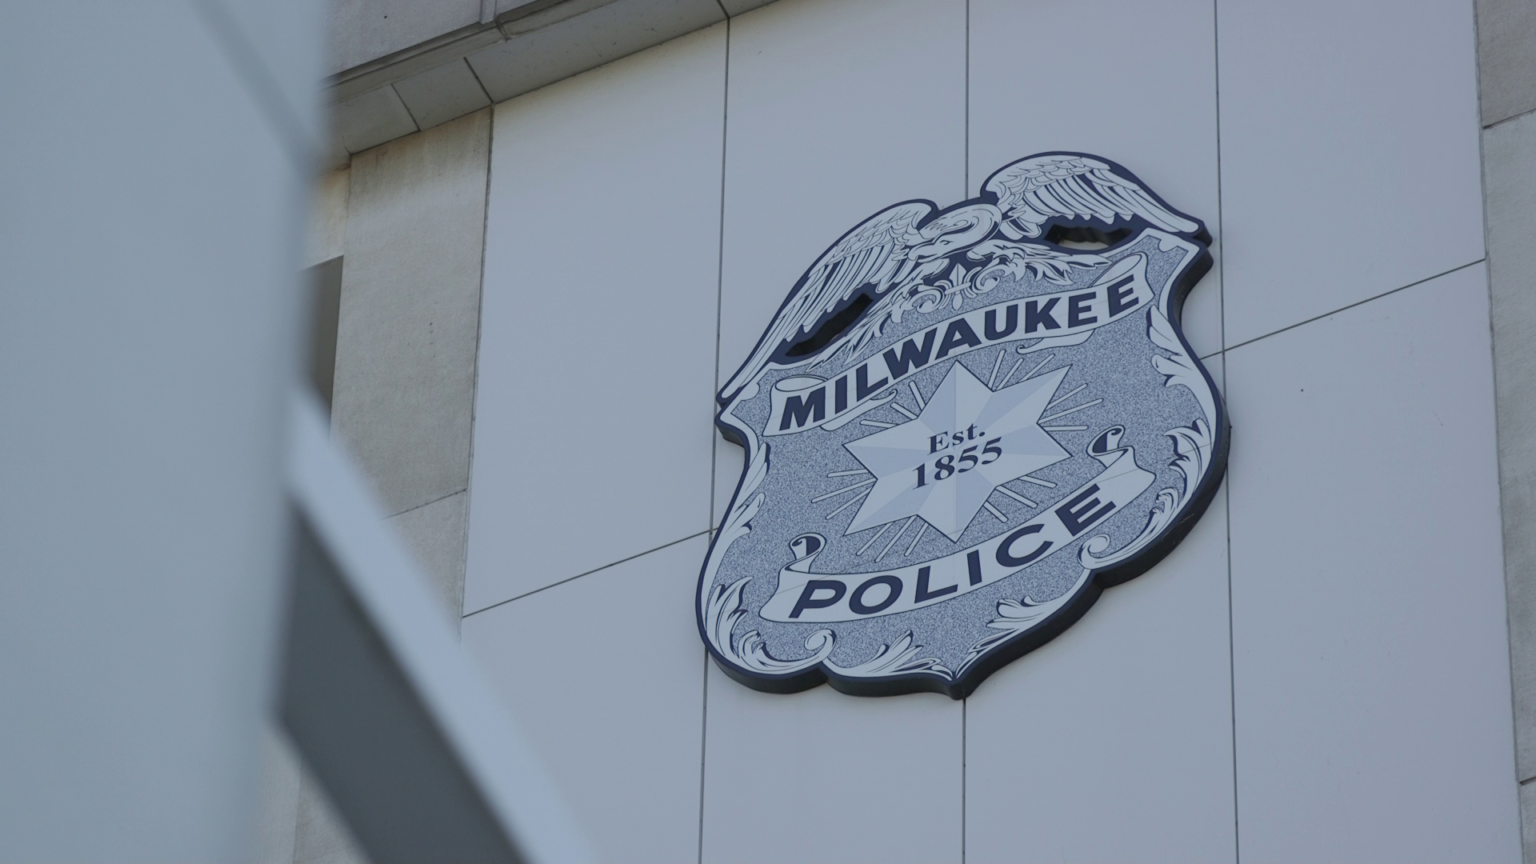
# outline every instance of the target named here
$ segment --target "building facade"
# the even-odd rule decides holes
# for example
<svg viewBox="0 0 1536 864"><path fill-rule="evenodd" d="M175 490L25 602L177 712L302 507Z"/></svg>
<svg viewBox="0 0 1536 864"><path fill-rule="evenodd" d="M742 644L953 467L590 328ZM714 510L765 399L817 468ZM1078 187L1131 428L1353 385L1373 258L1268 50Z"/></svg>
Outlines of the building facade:
<svg viewBox="0 0 1536 864"><path fill-rule="evenodd" d="M1422 4L1078 3L990 0L810 0L517 4L342 2L333 14L334 169L318 181L308 265L317 267L321 388L330 387L333 431L357 459L461 630L464 646L504 694L601 857L615 861L1516 861L1536 819L1536 550L1530 527L1536 472L1531 226L1536 224L1536 12L1512 0ZM971 199L994 169L1043 150L1094 152L1127 166L1168 202L1209 225L1216 264L1190 292L1183 330L1223 393L1232 424L1227 480L1180 547L1140 578L1110 589L1075 627L993 675L964 701L927 693L871 700L820 688L785 696L743 688L710 662L693 619L699 569L743 468L741 450L714 430L715 399L805 269L843 232L895 201ZM317 787L275 741L266 855L275 862L343 861L360 857Z"/></svg>

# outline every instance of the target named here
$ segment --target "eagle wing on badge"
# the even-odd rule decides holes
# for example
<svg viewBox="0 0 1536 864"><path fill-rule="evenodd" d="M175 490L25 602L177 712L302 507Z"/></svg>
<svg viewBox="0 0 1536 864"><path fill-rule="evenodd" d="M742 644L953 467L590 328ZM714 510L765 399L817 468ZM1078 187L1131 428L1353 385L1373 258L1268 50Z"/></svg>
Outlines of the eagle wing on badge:
<svg viewBox="0 0 1536 864"><path fill-rule="evenodd" d="M781 347L810 335L820 322L870 284L876 296L886 294L892 286L910 278L917 263L909 253L927 240L917 227L936 209L928 201L899 203L871 217L844 235L816 261L795 287L750 357L725 389L728 394L744 387Z"/></svg>
<svg viewBox="0 0 1536 864"><path fill-rule="evenodd" d="M996 196L998 206L1006 220L999 230L1016 240L1041 237L1046 223L1053 219L1097 220L1111 227L1137 216L1161 230L1190 235L1200 233L1201 225L1173 211L1131 179L1117 175L1110 164L1082 155L1055 153L1026 158L998 170L985 182L984 191Z"/></svg>
<svg viewBox="0 0 1536 864"><path fill-rule="evenodd" d="M1051 222L1095 221L1113 230L1138 219L1156 228L1208 240L1203 225L1177 213L1114 164L1075 153L1045 153L1011 163L989 177L982 191L997 202L975 199L941 212L929 201L906 201L881 211L843 235L801 277L749 358L727 385L721 397L740 391L782 350L807 338L864 290L871 289L869 303L852 322L825 343L806 346L804 357L817 366L844 350L858 351L880 332L888 320L899 320L903 303L911 304L915 295L949 278L951 292L964 274L950 274L955 256L966 251L975 262L1001 261L1005 269L1030 270L1062 283L1068 268L1102 261L1096 257L1070 254L1043 236ZM984 266L976 271L985 275L992 271Z"/></svg>

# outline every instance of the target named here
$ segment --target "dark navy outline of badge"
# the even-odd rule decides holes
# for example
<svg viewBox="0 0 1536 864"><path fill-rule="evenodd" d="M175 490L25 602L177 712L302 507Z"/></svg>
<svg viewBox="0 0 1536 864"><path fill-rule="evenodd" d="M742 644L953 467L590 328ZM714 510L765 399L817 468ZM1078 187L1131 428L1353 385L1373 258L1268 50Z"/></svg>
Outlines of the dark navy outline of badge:
<svg viewBox="0 0 1536 864"><path fill-rule="evenodd" d="M744 470L708 550L696 598L697 623L708 651L726 675L752 688L775 693L797 692L827 682L837 690L854 695L890 695L928 690L963 699L992 673L1065 631L1092 606L1104 589L1143 574L1175 548L1203 514L1224 478L1230 431L1221 394L1182 333L1181 314L1186 295L1211 267L1210 236L1203 222L1173 209L1123 166L1091 154L1050 151L1015 161L990 175L980 196L943 209L926 200L903 201L867 219L834 242L798 280L742 367L718 394L717 428L745 451ZM906 586L897 575L872 577L870 584L884 580L885 599L867 604L868 590L848 601L834 586L816 595L810 565L826 542L830 519L799 501L768 501L760 490L772 466L773 421L792 432L837 427L891 402L907 382L920 410L925 402L915 383L894 377L883 387L848 384L856 368L869 365L901 341L881 341L882 328L906 314L950 313L927 327L931 334L960 318L982 316L988 305L963 306L956 263L978 262L967 278L998 261L984 250L1012 249L1018 273L1092 271L1084 262L1099 255L1099 286L1110 269L1122 275L1135 266L1131 252L1113 263L1109 257L1150 238L1163 250L1185 251L1172 276L1127 314L1145 318L1150 361L1166 388L1187 387L1205 416L1167 431L1182 487L1154 488L1132 454L1114 471L1123 425L1096 430L1083 453L1106 466L1099 479L1137 474L1142 480L1102 523L1130 510L1147 514L1133 539L1108 552L1109 538L1075 526L1071 535L1083 574L1059 597L1039 603L1027 596L998 601L990 635L972 645L956 670L923 653L923 644L944 634L911 632L886 642L869 658L844 667L833 662L834 629L817 629L804 640L803 656L775 657L760 630L789 617L765 618L760 614L775 598L750 604L744 599L747 582L805 584L791 618L835 602L860 604L872 618L894 603ZM980 548L1009 563L1019 535L1042 532L1051 513L1091 520L1090 504L1070 490L1041 508L1021 530L1008 523L986 542L945 555L969 564L970 585L984 587L1024 573L1033 560L981 586ZM752 573L726 582L716 576L731 547L765 519L796 520L805 527L779 560L751 560ZM733 407L761 397L758 386L768 372L815 370L841 353L850 361L830 378L786 377L773 382L774 411L760 430L734 417ZM1083 333L1020 338L1014 329L982 347L1000 346L998 368L1012 347L1022 356L1037 348L1083 344L1097 327L1085 324ZM918 574L915 599L964 597L927 584L933 560L890 569ZM957 352L943 386L961 367ZM850 362L870 346L876 350L860 363ZM862 619L827 617L851 627Z"/></svg>

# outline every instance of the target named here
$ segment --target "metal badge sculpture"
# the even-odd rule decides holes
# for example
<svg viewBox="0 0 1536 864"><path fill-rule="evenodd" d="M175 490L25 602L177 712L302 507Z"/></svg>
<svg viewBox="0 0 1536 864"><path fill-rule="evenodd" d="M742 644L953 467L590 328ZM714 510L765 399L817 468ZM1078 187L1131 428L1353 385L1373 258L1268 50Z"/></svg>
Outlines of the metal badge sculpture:
<svg viewBox="0 0 1536 864"><path fill-rule="evenodd" d="M708 553L699 587L697 619L712 656L730 676L756 689L789 693L826 681L847 693L877 695L932 689L960 699L999 667L1059 634L1086 611L1104 588L1141 574L1172 549L1205 510L1223 475L1229 432L1220 395L1179 329L1182 298L1211 265L1205 225L1172 209L1120 165L1085 154L1048 152L1011 163L988 178L981 196L941 211L929 201L903 201L871 217L835 242L796 284L751 355L720 394L719 429L746 451L745 469Z"/></svg>

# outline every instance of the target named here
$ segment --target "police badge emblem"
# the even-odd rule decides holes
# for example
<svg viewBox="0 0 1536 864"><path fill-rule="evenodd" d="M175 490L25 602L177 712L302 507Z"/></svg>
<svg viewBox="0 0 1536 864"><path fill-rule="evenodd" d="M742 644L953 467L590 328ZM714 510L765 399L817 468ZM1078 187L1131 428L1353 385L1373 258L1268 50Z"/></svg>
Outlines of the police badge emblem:
<svg viewBox="0 0 1536 864"><path fill-rule="evenodd" d="M1048 152L1017 161L992 174L979 197L942 210L926 200L901 202L867 219L833 244L797 282L749 358L719 395L718 427L745 451L745 468L707 554L697 596L698 623L710 653L728 675L756 689L788 693L827 681L840 691L871 696L932 689L962 699L991 672L1059 634L1086 612L1103 589L1145 572L1185 536L1210 502L1224 473L1229 431L1220 395L1179 329L1183 298L1210 266L1209 235L1201 221L1177 212L1116 163L1085 154Z"/></svg>

